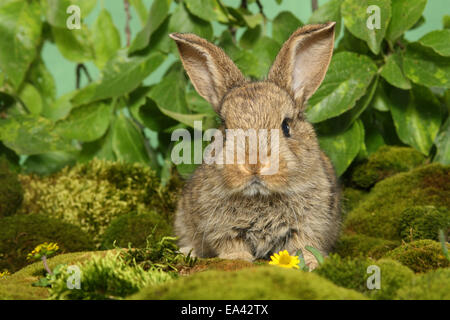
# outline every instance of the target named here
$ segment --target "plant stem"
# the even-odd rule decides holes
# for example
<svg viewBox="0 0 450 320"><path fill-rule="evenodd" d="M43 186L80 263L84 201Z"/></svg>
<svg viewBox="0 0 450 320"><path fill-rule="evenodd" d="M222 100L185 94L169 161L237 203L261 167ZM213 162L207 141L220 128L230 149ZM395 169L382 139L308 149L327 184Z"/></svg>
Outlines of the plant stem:
<svg viewBox="0 0 450 320"><path fill-rule="evenodd" d="M45 255L41 257L43 258L42 259L44 267L48 274L53 275L53 273L49 267L48 268L47 259Z"/></svg>
<svg viewBox="0 0 450 320"><path fill-rule="evenodd" d="M89 82L92 82L92 79L86 67L83 63L79 63L76 67L76 89L78 89L80 88L81 72L83 70Z"/></svg>
<svg viewBox="0 0 450 320"><path fill-rule="evenodd" d="M130 45L131 40L131 36L130 23L131 17L129 9L129 2L128 0L124 0L124 4L126 15L126 20L125 31L127 38L127 47L131 46Z"/></svg>
<svg viewBox="0 0 450 320"><path fill-rule="evenodd" d="M316 11L318 8L318 0L311 0L311 2L312 12Z"/></svg>

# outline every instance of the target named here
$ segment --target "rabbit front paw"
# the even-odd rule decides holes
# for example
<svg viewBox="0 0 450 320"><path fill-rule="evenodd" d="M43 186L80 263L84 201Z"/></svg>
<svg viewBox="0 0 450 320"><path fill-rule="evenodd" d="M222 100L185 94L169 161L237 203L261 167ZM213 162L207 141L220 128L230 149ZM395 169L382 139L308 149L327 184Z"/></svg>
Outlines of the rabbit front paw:
<svg viewBox="0 0 450 320"><path fill-rule="evenodd" d="M252 254L246 251L239 251L235 252L223 253L219 255L219 258L223 259L234 260L242 260L252 262L254 259Z"/></svg>

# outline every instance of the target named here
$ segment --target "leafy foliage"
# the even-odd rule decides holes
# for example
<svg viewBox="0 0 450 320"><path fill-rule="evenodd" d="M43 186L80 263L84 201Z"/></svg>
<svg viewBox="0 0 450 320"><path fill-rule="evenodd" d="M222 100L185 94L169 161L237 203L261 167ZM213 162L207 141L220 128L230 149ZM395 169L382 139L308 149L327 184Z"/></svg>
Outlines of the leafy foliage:
<svg viewBox="0 0 450 320"><path fill-rule="evenodd" d="M0 3L0 154L16 154L25 157L21 165L29 171L49 173L78 161L84 162L93 158L143 163L155 170L166 183L171 173L170 152L174 145L169 134L176 128L192 129L194 120L203 120L203 130L218 126L217 118L209 105L193 90L179 62L173 62L160 82L149 86L142 83L156 70L171 62L177 54L175 44L168 37L169 32L193 32L221 46L248 78L257 79L264 77L282 44L293 31L305 24L289 11L282 11L272 19L267 17L261 2L245 1L231 5L225 0L154 0L149 10L139 1L129 1L141 21L142 28L127 46L123 47L118 29L109 12L103 7L90 27L82 19L100 4L93 0L48 0L36 1L8 0ZM336 50L328 72L319 90L311 97L306 115L318 128L320 144L333 162L339 175L343 174L355 160L365 159L383 144L408 145L434 160L446 164L450 163L448 122L450 77L450 33L448 29L435 30L410 44L403 35L424 22L422 15L428 0L331 0L314 12L307 23L336 22ZM42 59L42 49L46 43L54 43L64 58L78 64L78 71L85 70L93 64L100 70L100 76L87 85L61 97L56 97L55 82ZM68 30L66 8L71 4L78 5L82 11L81 29ZM369 4L380 8L380 28L367 28ZM196 166L179 165L180 173L189 174ZM9 157L17 166L18 157ZM444 27L448 27L448 16L444 21Z"/></svg>

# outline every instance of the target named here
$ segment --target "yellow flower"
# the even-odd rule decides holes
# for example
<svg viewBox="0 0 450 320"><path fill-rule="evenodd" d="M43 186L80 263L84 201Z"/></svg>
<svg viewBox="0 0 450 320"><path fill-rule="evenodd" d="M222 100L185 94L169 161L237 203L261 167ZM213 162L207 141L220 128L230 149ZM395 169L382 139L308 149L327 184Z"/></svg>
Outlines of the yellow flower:
<svg viewBox="0 0 450 320"><path fill-rule="evenodd" d="M28 254L27 259L34 259L38 260L44 256L48 256L47 257L53 254L57 251L58 251L59 247L56 243L50 243L44 242L46 243L40 244L35 247L35 248L32 252Z"/></svg>
<svg viewBox="0 0 450 320"><path fill-rule="evenodd" d="M286 249L285 251L281 251L277 254L276 252L273 256L271 256L272 261L268 262L270 263L268 264L275 265L286 268L294 268L299 269L298 263L299 265L300 261L298 257L299 256L291 256Z"/></svg>
<svg viewBox="0 0 450 320"><path fill-rule="evenodd" d="M3 271L5 272L0 272L0 279L5 278L11 274L7 271Z"/></svg>

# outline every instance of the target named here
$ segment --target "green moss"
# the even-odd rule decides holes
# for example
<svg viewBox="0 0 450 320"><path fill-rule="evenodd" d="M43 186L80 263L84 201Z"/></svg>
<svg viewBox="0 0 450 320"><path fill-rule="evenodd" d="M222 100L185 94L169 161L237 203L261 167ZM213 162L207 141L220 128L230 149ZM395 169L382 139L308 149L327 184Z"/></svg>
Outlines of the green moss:
<svg viewBox="0 0 450 320"><path fill-rule="evenodd" d="M86 250L90 250L94 248L94 244L90 236L88 235L78 227L43 215L35 214L30 215L16 215L0 219L0 270L6 269L13 273L28 263L26 259L27 255L38 245L44 242L57 242L60 248L60 253Z"/></svg>
<svg viewBox="0 0 450 320"><path fill-rule="evenodd" d="M376 261L362 257L358 258L342 258L338 255L330 255L325 261L323 265L314 271L321 276L328 279L337 285L346 288L358 291L373 299L392 299L400 288L408 283L413 278L414 274L410 269L393 260L383 259ZM367 280L374 272L367 269L370 265L379 267L380 273L380 289L368 289Z"/></svg>
<svg viewBox="0 0 450 320"><path fill-rule="evenodd" d="M343 258L336 254L331 254L324 260L324 264L315 270L314 272L323 277L330 280L337 285L343 287L361 292L365 292L367 289L366 282L368 275L366 271L368 266L375 262L365 257L355 258Z"/></svg>
<svg viewBox="0 0 450 320"><path fill-rule="evenodd" d="M408 171L424 163L425 157L419 152L412 148L407 147L387 146L382 146L374 153L369 157L367 161L355 167L352 174L351 181L358 187L367 189L371 187L379 181L400 172Z"/></svg>
<svg viewBox="0 0 450 320"><path fill-rule="evenodd" d="M370 258L377 259L381 258L384 254L400 245L400 241L387 240L380 238L371 237L363 235L357 234L351 235L342 235L337 242L335 246L334 252L338 254L343 257L356 257L365 256Z"/></svg>
<svg viewBox="0 0 450 320"><path fill-rule="evenodd" d="M188 277L184 277L172 282L154 287L147 287L135 295L131 296L130 299L140 300L155 299L194 299L218 299L235 300L246 299L250 300L267 299L364 299L364 296L354 291L338 287L329 281L320 277L316 274L304 272L298 270L286 269L274 266L265 266L254 268L228 272L212 270L198 273Z"/></svg>
<svg viewBox="0 0 450 320"><path fill-rule="evenodd" d="M95 257L85 262L78 265L80 269L80 280L81 288L77 290L72 290L68 288L67 283L70 275L67 271L67 266L62 268L61 275L56 280L52 281L50 291L50 299L91 300L120 299L137 292L143 287L152 286L169 281L173 279L173 275L157 270L144 271L140 266L131 266L122 259L119 253L114 255L110 254L105 257Z"/></svg>
<svg viewBox="0 0 450 320"><path fill-rule="evenodd" d="M414 207L408 208L401 213L400 224L400 237L406 241L410 241L424 239L438 240L438 233L441 229L445 231L450 228L450 211L446 208L436 208L432 206L416 206Z"/></svg>
<svg viewBox="0 0 450 320"><path fill-rule="evenodd" d="M407 285L400 289L397 294L395 299L404 300L450 300L450 269L438 269L416 277Z"/></svg>
<svg viewBox="0 0 450 320"><path fill-rule="evenodd" d="M46 272L43 266L42 262L37 262L27 266L19 271L6 278L0 280L0 300L31 300L46 299L50 296L47 288L32 286L32 283L36 282L39 278L44 276ZM95 255L104 255L109 251L104 251L100 252L82 252L62 254L49 259L48 264L49 268L53 270L57 265L62 264L72 265L90 259Z"/></svg>
<svg viewBox="0 0 450 320"><path fill-rule="evenodd" d="M22 213L45 213L49 215L80 226L84 230L94 235L95 239L99 241L101 236L113 219L119 216L132 212L143 213L151 211L157 212L168 221L172 221L173 211L175 207L174 190L163 187L153 171L147 167L139 164L130 164L97 160L82 164L78 164L72 168L68 167L57 173L47 177L25 176L20 176L25 192L25 199Z"/></svg>
<svg viewBox="0 0 450 320"><path fill-rule="evenodd" d="M430 164L404 173L400 173L384 180L378 183L360 204L360 205L348 214L344 222L344 232L348 234L354 233L383 238L391 240L400 240L401 216L402 212L407 208L420 205L450 208L450 166L443 166L439 164Z"/></svg>
<svg viewBox="0 0 450 320"><path fill-rule="evenodd" d="M443 254L441 245L439 242L431 240L420 240L407 243L387 253L385 257L393 259L398 261L411 269L415 272L419 272L420 273L439 268L449 267L450 263Z"/></svg>
<svg viewBox="0 0 450 320"><path fill-rule="evenodd" d="M147 237L154 231L153 241L157 241L161 240L163 236L171 235L172 231L171 225L159 213L153 212L139 214L133 213L125 214L114 219L106 230L102 238L102 248L111 249L114 247L114 241L116 241L116 245L120 247L128 247L129 242L133 248L142 248L146 246Z"/></svg>
<svg viewBox="0 0 450 320"><path fill-rule="evenodd" d="M346 188L343 190L342 199L342 212L345 214L351 211L356 207L358 206L360 202L364 199L367 194L368 193L362 190L351 188Z"/></svg>
<svg viewBox="0 0 450 320"><path fill-rule="evenodd" d="M22 203L23 199L23 192L22 187L18 179L17 174L10 171L8 163L4 158L0 158L0 218L12 215L17 211Z"/></svg>

